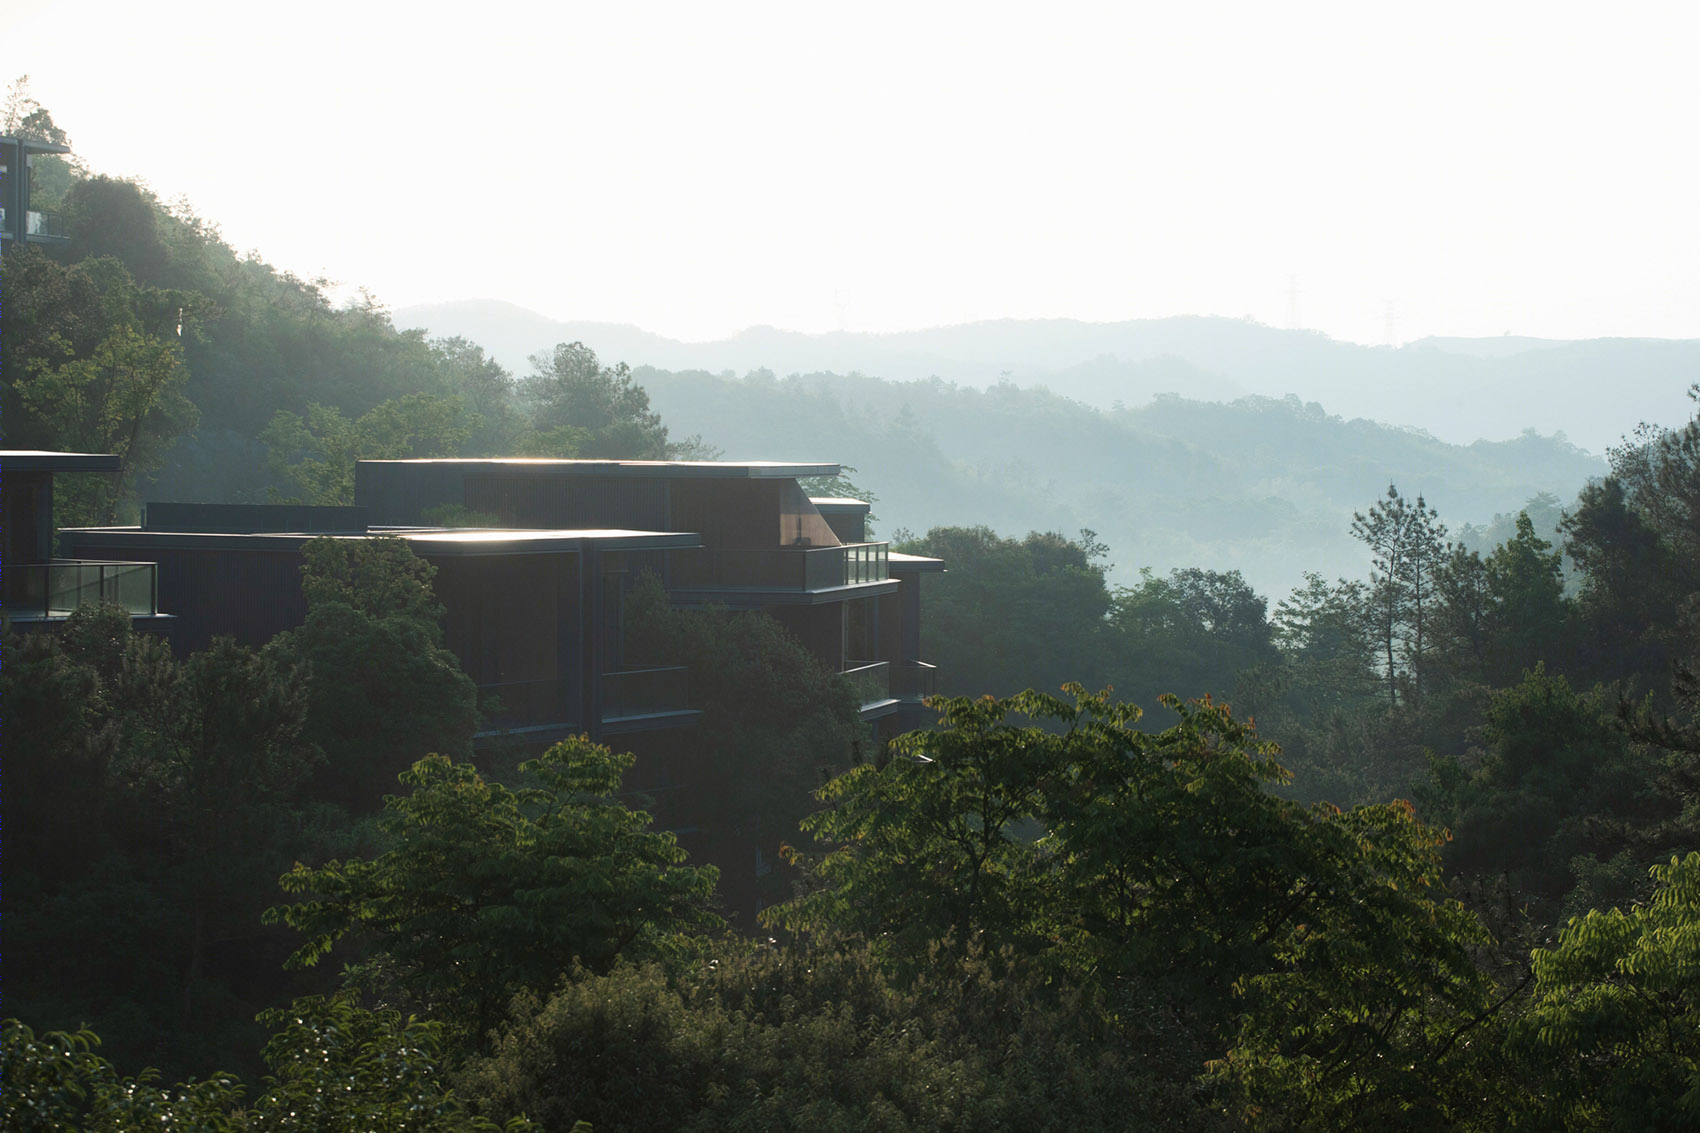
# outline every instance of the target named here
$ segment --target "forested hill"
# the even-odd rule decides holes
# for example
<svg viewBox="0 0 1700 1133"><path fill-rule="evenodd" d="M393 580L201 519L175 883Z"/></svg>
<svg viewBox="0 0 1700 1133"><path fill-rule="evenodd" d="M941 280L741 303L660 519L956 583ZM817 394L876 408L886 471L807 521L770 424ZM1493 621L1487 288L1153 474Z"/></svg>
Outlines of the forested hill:
<svg viewBox="0 0 1700 1133"><path fill-rule="evenodd" d="M1589 478L1605 474L1605 462L1559 440L1528 433L1511 441L1452 445L1415 431L1333 416L1315 403L1252 397L1221 405L1167 395L1141 407L1102 411L1054 394L1003 383L984 390L934 380L897 382L861 376L820 374L782 379L760 370L741 379L641 368L634 372L660 414L677 434L699 434L734 458L804 459L824 453L855 468L854 484L875 494L879 534L943 525L985 525L1002 532L1093 529L1109 547L1117 581L1132 584L1140 567L1238 569L1263 593L1283 593L1300 584L1304 570L1356 577L1368 567L1362 546L1350 537L1352 513L1369 507L1395 481L1412 496L1420 492L1454 530L1514 513L1543 491L1568 502Z"/></svg>
<svg viewBox="0 0 1700 1133"><path fill-rule="evenodd" d="M895 380L940 379L984 389L1004 378L1024 387L1039 386L1102 408L1139 404L1166 392L1210 400L1292 394L1346 416L1415 427L1456 443L1504 439L1531 428L1542 434L1562 433L1589 452L1601 453L1642 421L1667 421L1687 413L1682 393L1700 372L1700 340L1604 339L1570 342L1513 337L1423 339L1395 349L1338 342L1318 332L1277 329L1238 319L1188 317L1096 323L1067 320L1000 320L896 334L802 334L757 327L717 342L683 343L622 325L555 321L511 304L482 300L403 308L395 313L397 325L477 341L508 369L522 373L528 355L562 341L582 340L602 356L663 369L742 373L763 367L779 373L860 372Z"/></svg>

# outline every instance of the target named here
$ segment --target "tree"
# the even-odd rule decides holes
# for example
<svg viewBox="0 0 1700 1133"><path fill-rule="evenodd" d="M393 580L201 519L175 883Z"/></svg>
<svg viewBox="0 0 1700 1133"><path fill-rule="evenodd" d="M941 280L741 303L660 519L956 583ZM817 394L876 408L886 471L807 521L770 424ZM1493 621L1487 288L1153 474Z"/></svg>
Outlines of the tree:
<svg viewBox="0 0 1700 1133"><path fill-rule="evenodd" d="M1700 993L1692 974L1700 960L1700 854L1689 853L1650 870L1658 887L1650 903L1628 910L1591 911L1560 931L1557 945L1533 953L1536 978L1533 1003L1514 1036L1543 1086L1539 1119L1549 1127L1642 1130L1692 1129L1700 1119L1700 1093L1693 1087L1700 1070Z"/></svg>
<svg viewBox="0 0 1700 1133"><path fill-rule="evenodd" d="M272 491L278 502L341 505L353 504L356 461L363 459L408 459L457 455L471 433L463 403L451 398L415 393L383 402L352 422L335 408L310 403L304 416L284 411L277 412L261 437L268 449L268 464L274 477L295 490L291 492Z"/></svg>
<svg viewBox="0 0 1700 1133"><path fill-rule="evenodd" d="M16 914L7 939L15 967L6 1002L21 1015L48 1026L94 1024L119 1053L180 1073L214 1051L221 1061L250 1044L253 1004L276 986L279 955L258 922L261 889L287 864L302 834L297 791L318 754L302 737L305 707L304 678L224 639L179 663L161 637L134 632L122 608L85 606L71 616L58 636L34 635L8 645L0 676L7 713L8 847L9 906Z"/></svg>
<svg viewBox="0 0 1700 1133"><path fill-rule="evenodd" d="M1671 663L1686 651L1681 639L1700 617L1693 595L1700 591L1700 418L1679 429L1665 430L1643 425L1633 438L1608 451L1613 475L1586 487L1578 498L1576 512L1565 517L1566 550L1584 574L1579 602L1585 648L1580 652L1591 676L1607 679L1628 677L1662 691ZM1689 394L1700 402L1699 384Z"/></svg>
<svg viewBox="0 0 1700 1133"><path fill-rule="evenodd" d="M165 448L180 434L193 428L199 416L183 392L188 376L179 329L186 325L193 336L198 305L194 296L137 285L123 265L110 258L87 260L64 269L39 253L26 252L8 257L7 346L3 360L6 383L6 433L11 444L72 451L112 453L121 457L121 473L114 483L101 483L99 499L81 500L73 492L61 520L112 522L119 502L141 476L157 466Z"/></svg>
<svg viewBox="0 0 1700 1133"><path fill-rule="evenodd" d="M0 1024L0 1074L7 1086L0 1094L0 1126L30 1133L77 1129L81 1133L121 1133L140 1128L184 1128L216 1133L238 1133L242 1126L233 1116L242 1087L233 1077L218 1073L204 1080L167 1088L154 1086L154 1072L144 1072L137 1080L125 1077L95 1051L101 1040L91 1031L37 1033L13 1017Z"/></svg>
<svg viewBox="0 0 1700 1133"><path fill-rule="evenodd" d="M70 146L70 140L65 131L54 123L50 114L29 92L30 75L19 76L8 89L5 109L0 119L0 134L44 143Z"/></svg>
<svg viewBox="0 0 1700 1133"><path fill-rule="evenodd" d="M1566 680L1538 664L1518 684L1492 694L1482 723L1480 762L1472 771L1454 756L1437 759L1431 773L1440 789L1425 791L1425 811L1431 820L1451 827L1454 837L1446 852L1447 867L1469 878L1505 878L1538 923L1553 923L1574 880L1578 861L1606 841L1606 830L1613 821L1640 826L1651 817L1649 781L1656 770L1649 754L1631 744L1614 717L1613 705L1602 691L1578 692Z"/></svg>
<svg viewBox="0 0 1700 1133"><path fill-rule="evenodd" d="M333 861L315 869L300 864L280 880L286 892L305 899L268 910L267 923L285 923L307 937L290 964L315 965L343 937L357 932L370 941L369 958L348 972L351 981L448 1023L458 1045L477 1046L521 988L542 994L576 966L604 973L619 959L673 956L693 933L712 929L719 921L707 911L716 871L687 865L673 835L648 831L649 817L613 800L631 758L581 739L563 742L518 769L536 785L514 789L486 780L470 765L430 755L401 776L410 793L386 798L381 825L395 847L377 858Z"/></svg>
<svg viewBox="0 0 1700 1133"><path fill-rule="evenodd" d="M183 1026L189 1027L211 947L254 936L249 881L275 863L289 803L320 757L317 748L303 738L307 709L305 673L280 669L273 659L219 637L206 652L194 655L183 665L176 696L154 697L146 710L133 693L128 699L150 734L133 748L124 773L144 783L176 863L188 937L182 984Z"/></svg>
<svg viewBox="0 0 1700 1133"><path fill-rule="evenodd" d="M1305 585L1278 604L1271 622L1273 637L1293 675L1293 683L1307 699L1308 714L1316 715L1330 707L1356 706L1364 692L1372 690L1374 656L1365 621L1368 592L1363 583L1341 580L1331 584L1314 572L1305 573Z"/></svg>
<svg viewBox="0 0 1700 1133"><path fill-rule="evenodd" d="M515 403L516 385L512 375L492 358L487 357L482 347L463 338L452 337L433 340L430 347L444 376L446 386L459 397L466 411L470 432L463 447L465 456L504 456L512 453L519 423Z"/></svg>
<svg viewBox="0 0 1700 1133"><path fill-rule="evenodd" d="M1413 506L1400 496L1395 485L1390 485L1386 499L1373 505L1368 515L1355 512L1351 533L1371 551L1374 572L1371 577L1373 616L1378 646L1381 650L1390 710L1399 704L1398 684L1401 673L1408 676L1418 704L1421 700L1425 676L1425 639L1435 607L1435 572L1441 560L1446 529L1420 495Z"/></svg>
<svg viewBox="0 0 1700 1133"><path fill-rule="evenodd" d="M1277 659L1265 600L1250 588L1238 571L1220 572L1188 568L1172 570L1167 579L1160 579L1143 570L1139 587L1117 589L1109 621L1117 663L1116 685L1133 698L1150 698L1180 689L1232 698L1250 715L1262 706L1244 702L1259 692L1258 668L1270 666Z"/></svg>
<svg viewBox="0 0 1700 1133"><path fill-rule="evenodd" d="M636 964L560 986L545 1002L523 994L490 1056L474 1058L457 1079L457 1088L487 1116L527 1113L543 1128L562 1129L583 1118L605 1133L629 1130L869 1129L962 1131L1021 1129L1197 1131L1235 1128L1196 1097L1188 1048L1146 1015L1114 1017L1116 1005L1100 994L1048 980L1040 969L939 952L911 984L897 980L865 949L768 948L725 952L682 973Z"/></svg>
<svg viewBox="0 0 1700 1133"><path fill-rule="evenodd" d="M435 568L415 557L404 541L392 535L359 539L316 538L303 545L303 592L309 611L304 625L279 635L266 647L267 656L310 672L307 734L327 756L318 777L319 795L357 811L371 811L399 772L433 749L467 756L478 725L477 690L443 642L440 607L431 588Z"/></svg>
<svg viewBox="0 0 1700 1133"><path fill-rule="evenodd" d="M1515 536L1495 549L1485 562L1485 583L1492 603L1494 630L1492 637L1490 678L1497 684L1510 683L1520 673L1542 661L1558 667L1565 660L1558 653L1569 634L1570 608L1563 592L1561 555L1551 550L1551 544L1536 535L1527 511L1518 513Z"/></svg>
<svg viewBox="0 0 1700 1133"><path fill-rule="evenodd" d="M530 408L534 446L542 446L536 455L612 459L666 459L668 455L667 431L658 414L650 411L648 393L635 382L625 362L610 368L601 366L593 350L575 341L531 357L533 372L521 384L521 398Z"/></svg>
<svg viewBox="0 0 1700 1133"><path fill-rule="evenodd" d="M937 580L929 579L923 614L923 655L935 658L943 679L959 693L1009 695L1025 688L1058 688L1071 677L1084 675L1096 685L1108 681L1109 661L1106 616L1113 604L1101 561L1088 555L1087 548L1056 533L1031 532L1022 540L1001 538L989 528L940 527L894 549L943 558L951 568Z"/></svg>
<svg viewBox="0 0 1700 1133"><path fill-rule="evenodd" d="M448 1087L441 1025L388 1010L362 1009L351 995L299 998L287 1008L263 1011L259 1019L275 1029L263 1053L270 1070L263 1095L241 1115L241 1128L257 1133L311 1133L318 1130L363 1129L426 1133L524 1133L532 1125L519 1115L500 1126L469 1113L463 1099Z"/></svg>
<svg viewBox="0 0 1700 1133"><path fill-rule="evenodd" d="M170 286L169 253L162 231L161 210L152 193L136 182L103 176L77 181L66 194L65 206L70 215L70 253L75 262L105 256L124 264L126 270L144 286L161 287Z"/></svg>
<svg viewBox="0 0 1700 1133"><path fill-rule="evenodd" d="M348 996L303 998L286 1009L262 1011L262 1020L277 1028L264 1053L272 1071L262 1096L242 1107L243 1085L233 1076L219 1071L199 1081L159 1087L155 1070L126 1077L96 1052L101 1039L91 1031L37 1033L14 1018L5 1020L0 1035L0 1073L7 1085L0 1095L0 1125L26 1132L73 1129L87 1133L123 1133L142 1128L191 1129L201 1133L317 1133L324 1130L382 1129L413 1133L521 1133L532 1126L521 1116L501 1126L471 1115L444 1082L439 1026L386 1011L363 1010Z"/></svg>
<svg viewBox="0 0 1700 1133"><path fill-rule="evenodd" d="M796 931L858 935L912 972L926 966L929 946L1004 948L1100 987L1142 991L1214 1042L1237 1047L1221 1079L1259 1105L1280 1107L1298 1125L1319 1113L1396 1112L1454 1066L1459 1038L1486 1007L1487 983L1471 963L1471 948L1485 938L1471 914L1440 891L1439 832L1423 827L1404 803L1341 810L1286 801L1266 789L1287 777L1272 746L1214 702L1164 702L1181 720L1160 733L1135 730L1139 709L1071 686L1074 703L1029 692L1007 700L940 700L943 728L902 737L890 764L857 768L822 790L831 807L805 825L829 847L813 868L814 881L793 903L763 913L768 923ZM1280 1065L1299 1067L1297 1094L1276 1099ZM1321 1004L1301 1029L1292 1025L1300 1003ZM1428 1068L1415 1077L1402 1073L1412 1063Z"/></svg>
<svg viewBox="0 0 1700 1133"><path fill-rule="evenodd" d="M1435 576L1435 589L1438 601L1433 640L1437 651L1445 658L1446 668L1454 682L1488 680L1488 657L1497 631L1497 612L1486 564L1479 553L1454 544L1448 550Z"/></svg>
<svg viewBox="0 0 1700 1133"><path fill-rule="evenodd" d="M914 971L936 944L947 941L958 950L976 946L992 956L1007 944L1032 955L1052 937L1041 912L1041 888L1046 882L1030 824L1043 810L1043 782L1060 773L1061 754L1053 737L1037 728L1015 728L1004 721L1011 712L1055 715L1053 700L1026 692L1008 700L955 698L939 702L941 730L912 732L894 742L895 757L882 764L864 764L829 782L819 793L827 808L804 821L802 828L828 846L826 855L808 864L813 883L793 902L763 911L763 922L792 931L852 934Z"/></svg>
<svg viewBox="0 0 1700 1133"><path fill-rule="evenodd" d="M715 860L731 863L722 877L722 897L735 917L747 923L760 905L788 896L792 879L784 869L758 873L754 889L741 892L752 857L765 864L781 862L781 845L794 838L800 820L817 807L812 795L825 779L848 769L872 740L859 715L859 700L843 678L826 666L784 626L765 613L714 608L674 609L658 578L645 573L629 593L624 614L626 665L688 666L693 701L704 712L701 724L669 741L670 759L696 798L695 821Z"/></svg>

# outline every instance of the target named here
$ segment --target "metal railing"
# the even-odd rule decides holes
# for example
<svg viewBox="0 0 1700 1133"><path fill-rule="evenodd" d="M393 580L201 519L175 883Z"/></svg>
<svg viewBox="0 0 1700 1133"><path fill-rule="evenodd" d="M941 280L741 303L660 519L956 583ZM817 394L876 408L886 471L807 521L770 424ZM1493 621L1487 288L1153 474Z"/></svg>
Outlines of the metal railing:
<svg viewBox="0 0 1700 1133"><path fill-rule="evenodd" d="M150 616L158 614L157 564L149 562L68 561L3 565L4 590L1 602L9 618L65 618L84 604L106 601L116 603L133 616Z"/></svg>
<svg viewBox="0 0 1700 1133"><path fill-rule="evenodd" d="M851 686L860 704L865 705L890 699L890 662L852 662L851 667L839 673Z"/></svg>
<svg viewBox="0 0 1700 1133"><path fill-rule="evenodd" d="M27 237L54 239L64 239L67 234L61 213L51 210L28 210L25 215L25 231L21 234L14 232L8 221L7 209L0 207L0 229L9 232L15 236L21 235Z"/></svg>
<svg viewBox="0 0 1700 1133"><path fill-rule="evenodd" d="M604 673L601 684L603 720L648 716L688 710L688 668L679 666Z"/></svg>
<svg viewBox="0 0 1700 1133"><path fill-rule="evenodd" d="M893 668L891 683L892 694L902 699L917 700L936 694L937 670L935 665L918 661L896 663Z"/></svg>
<svg viewBox="0 0 1700 1133"><path fill-rule="evenodd" d="M815 548L696 548L674 551L671 566L671 586L686 589L747 589L818 590L889 579L888 543L879 542Z"/></svg>
<svg viewBox="0 0 1700 1133"><path fill-rule="evenodd" d="M27 234L32 237L65 238L67 234L62 218L58 212L30 210L27 215Z"/></svg>

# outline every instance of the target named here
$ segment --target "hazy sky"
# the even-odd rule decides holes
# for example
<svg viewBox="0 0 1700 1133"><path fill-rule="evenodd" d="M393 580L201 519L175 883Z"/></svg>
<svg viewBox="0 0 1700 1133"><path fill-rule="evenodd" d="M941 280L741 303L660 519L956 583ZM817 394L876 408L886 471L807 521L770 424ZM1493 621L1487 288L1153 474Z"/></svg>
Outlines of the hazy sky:
<svg viewBox="0 0 1700 1133"><path fill-rule="evenodd" d="M1004 316L1110 320L1194 313L1249 317L1371 343L1404 341L1430 334L1700 337L1700 81L1698 20L1678 4L1520 3L1324 4L812 3L395 3L307 0L245 8L229 1L0 3L13 79L23 72L92 171L143 179L165 200L184 197L234 245L299 274L366 286L391 307L456 298L501 298L558 318L627 322L684 339L720 337L747 325L885 331Z"/></svg>

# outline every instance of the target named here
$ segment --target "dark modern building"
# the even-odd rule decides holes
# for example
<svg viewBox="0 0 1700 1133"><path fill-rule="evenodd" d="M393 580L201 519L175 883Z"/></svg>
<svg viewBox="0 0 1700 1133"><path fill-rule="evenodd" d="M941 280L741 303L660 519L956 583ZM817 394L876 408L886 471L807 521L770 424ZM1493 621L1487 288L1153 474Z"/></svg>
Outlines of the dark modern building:
<svg viewBox="0 0 1700 1133"><path fill-rule="evenodd" d="M0 137L0 247L26 243L50 244L63 243L66 238L57 214L33 207L31 198L33 186L32 166L37 155L70 153L68 146L11 137Z"/></svg>
<svg viewBox="0 0 1700 1133"><path fill-rule="evenodd" d="M502 705L484 737L544 743L580 732L638 753L627 787L693 851L722 866L724 898L735 913L753 915L763 858L753 833L717 823L711 802L725 787L707 780L688 735L672 731L698 723L688 672L679 665L631 662L626 655L627 596L645 573L658 579L673 604L765 612L786 627L857 694L862 718L883 738L928 723L922 698L933 691L933 668L920 657L921 576L944 569L940 560L891 553L887 543L866 538L866 502L808 497L799 479L838 474L837 464L532 460L528 459L359 461L354 507L148 503L138 527L62 529L59 544L72 559L52 559L52 473L114 470L115 457L13 452L4 456L6 617L24 629L63 620L82 600L117 599L139 619L166 622L179 652L203 650L217 634L256 646L306 620L301 574L304 547L312 538L361 539L394 534L434 568L436 597L444 608L444 641L484 696ZM433 521L450 512L486 526L445 528Z"/></svg>
<svg viewBox="0 0 1700 1133"><path fill-rule="evenodd" d="M811 499L799 484L800 478L838 475L837 464L497 459L360 461L356 469L356 501L377 525L412 525L447 507L482 516L501 529L578 529L610 526L696 534L698 545L672 548L657 556L630 556L622 578L628 583L644 570L656 573L675 605L719 604L732 609L762 610L784 625L832 670L844 674L861 697L863 717L888 735L925 722L920 698L933 692L933 669L919 656L920 577L944 568L940 560L890 554L889 544L864 538L868 504L858 500Z"/></svg>
<svg viewBox="0 0 1700 1133"><path fill-rule="evenodd" d="M594 738L693 723L683 668L625 668L617 632L621 584L628 560L697 545L696 535L619 529L497 530L380 527L367 523L363 507L152 504L138 527L66 529L61 537L81 560L146 560L157 565L160 608L176 612L175 644L184 653L204 649L217 634L256 646L305 621L307 609L301 586L302 547L313 538L362 539L381 534L396 535L435 570L435 595L444 608L444 640L484 698L498 698L502 706L491 733L518 734L543 742L582 732Z"/></svg>
<svg viewBox="0 0 1700 1133"><path fill-rule="evenodd" d="M153 561L123 561L104 556L88 561L55 556L56 529L53 520L55 476L76 473L117 474L120 460L116 455L14 450L0 451L0 612L16 629L51 631L80 605L104 600L125 607L139 629L170 633L175 621L160 612L157 567Z"/></svg>

